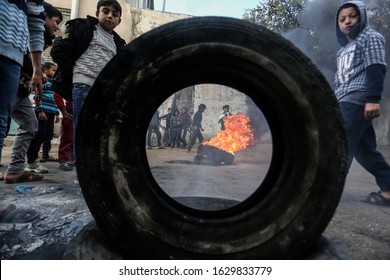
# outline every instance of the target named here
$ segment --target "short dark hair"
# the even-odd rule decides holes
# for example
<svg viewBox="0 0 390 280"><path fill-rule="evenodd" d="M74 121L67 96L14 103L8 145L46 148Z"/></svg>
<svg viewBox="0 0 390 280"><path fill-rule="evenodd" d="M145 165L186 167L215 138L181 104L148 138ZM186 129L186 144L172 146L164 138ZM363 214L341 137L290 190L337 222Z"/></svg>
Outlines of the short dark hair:
<svg viewBox="0 0 390 280"><path fill-rule="evenodd" d="M341 4L340 11L342 9L349 8L354 7L352 8L357 8L357 6L355 4L351 3L346 3L342 5Z"/></svg>
<svg viewBox="0 0 390 280"><path fill-rule="evenodd" d="M122 14L122 10L121 6L118 1L114 0L99 0L97 4L97 11L99 11L101 6L112 6L121 16Z"/></svg>
<svg viewBox="0 0 390 280"><path fill-rule="evenodd" d="M339 11L340 11L344 9L351 8L355 8L359 15L360 16L361 16L360 13L360 11L357 5L353 3L346 3L343 5L341 5L340 9L339 7Z"/></svg>
<svg viewBox="0 0 390 280"><path fill-rule="evenodd" d="M50 18L55 17L57 16L60 20L61 21L63 20L63 16L61 12L56 8L49 3L45 2L44 3L44 11L47 15Z"/></svg>
<svg viewBox="0 0 390 280"><path fill-rule="evenodd" d="M44 63L42 67L43 71L45 69L49 69L54 66L55 66L57 65L51 62L48 61Z"/></svg>
<svg viewBox="0 0 390 280"><path fill-rule="evenodd" d="M230 108L229 105L225 105L221 108L225 109L225 108L229 109Z"/></svg>
<svg viewBox="0 0 390 280"><path fill-rule="evenodd" d="M206 105L204 104L200 104L198 107L198 109L202 110L206 109Z"/></svg>

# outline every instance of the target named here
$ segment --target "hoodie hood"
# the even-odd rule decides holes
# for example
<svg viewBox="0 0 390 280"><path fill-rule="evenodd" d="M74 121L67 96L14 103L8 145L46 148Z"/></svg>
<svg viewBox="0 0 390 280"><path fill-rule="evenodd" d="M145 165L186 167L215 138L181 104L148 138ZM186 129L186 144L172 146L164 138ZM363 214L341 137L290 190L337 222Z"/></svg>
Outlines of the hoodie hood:
<svg viewBox="0 0 390 280"><path fill-rule="evenodd" d="M366 8L365 4L361 1L347 1L341 5L337 11L336 18L336 33L338 42L343 46L344 46L348 43L348 39L346 37L341 31L339 27L338 21L338 17L341 9L345 7L347 5L354 5L357 9L359 13L360 17L360 22L354 26L351 30L349 34L350 39L355 39L364 28L369 25L368 20Z"/></svg>

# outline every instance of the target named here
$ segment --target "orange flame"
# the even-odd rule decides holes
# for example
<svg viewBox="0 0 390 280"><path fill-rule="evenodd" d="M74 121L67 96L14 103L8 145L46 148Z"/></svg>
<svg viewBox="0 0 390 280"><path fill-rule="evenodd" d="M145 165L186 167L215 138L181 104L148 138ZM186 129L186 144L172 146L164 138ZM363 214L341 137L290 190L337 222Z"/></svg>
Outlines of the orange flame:
<svg viewBox="0 0 390 280"><path fill-rule="evenodd" d="M219 130L216 137L202 143L204 145L213 146L228 152L234 155L234 152L245 150L248 146L252 146L256 144L254 137L253 132L249 124L251 118L241 113L233 115L229 116L225 119L225 130Z"/></svg>

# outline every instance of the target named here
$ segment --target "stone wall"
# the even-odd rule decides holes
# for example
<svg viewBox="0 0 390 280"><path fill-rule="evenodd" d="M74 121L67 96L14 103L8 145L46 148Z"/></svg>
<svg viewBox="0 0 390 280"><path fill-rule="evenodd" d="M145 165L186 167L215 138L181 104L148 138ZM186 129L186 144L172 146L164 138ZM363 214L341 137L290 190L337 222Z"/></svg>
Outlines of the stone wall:
<svg viewBox="0 0 390 280"><path fill-rule="evenodd" d="M131 40L141 35L146 32L151 30L164 24L178 20L193 17L189 15L163 12L151 10L139 9L135 8L131 8L132 27L131 36Z"/></svg>

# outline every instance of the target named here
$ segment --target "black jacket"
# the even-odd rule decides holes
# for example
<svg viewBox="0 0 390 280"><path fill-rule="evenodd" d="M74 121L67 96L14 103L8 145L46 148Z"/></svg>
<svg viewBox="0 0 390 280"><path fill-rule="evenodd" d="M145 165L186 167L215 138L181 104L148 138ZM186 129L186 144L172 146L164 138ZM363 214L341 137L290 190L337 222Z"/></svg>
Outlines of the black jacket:
<svg viewBox="0 0 390 280"><path fill-rule="evenodd" d="M93 37L94 28L98 23L98 19L87 15L87 18L79 18L71 20L66 23L66 30L64 34L54 39L52 48L50 54L53 60L58 66L56 76L61 75L61 82L67 87L58 91L59 94L64 95L64 91L71 91L73 72L74 65L77 60L87 49ZM117 47L117 53L126 46L126 42L113 30L114 41ZM55 83L53 80L53 87Z"/></svg>

